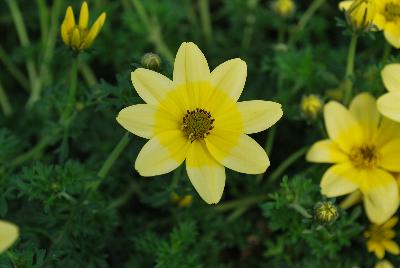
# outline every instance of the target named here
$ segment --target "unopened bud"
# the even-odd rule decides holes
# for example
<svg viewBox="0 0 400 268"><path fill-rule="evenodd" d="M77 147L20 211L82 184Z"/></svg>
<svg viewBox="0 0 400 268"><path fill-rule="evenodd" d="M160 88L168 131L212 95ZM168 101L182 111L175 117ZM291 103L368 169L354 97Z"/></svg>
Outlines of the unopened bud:
<svg viewBox="0 0 400 268"><path fill-rule="evenodd" d="M156 71L160 69L161 65L161 59L157 54L153 53L147 53L145 54L144 54L141 60L141 63L143 67Z"/></svg>
<svg viewBox="0 0 400 268"><path fill-rule="evenodd" d="M376 3L372 0L355 0L348 8L346 11L346 19L349 24L356 30L371 30L376 13Z"/></svg>
<svg viewBox="0 0 400 268"><path fill-rule="evenodd" d="M278 15L284 18L286 18L290 17L294 14L296 7L296 6L293 0L275 0L275 1L272 5L272 10Z"/></svg>
<svg viewBox="0 0 400 268"><path fill-rule="evenodd" d="M330 202L328 201L326 202L319 202L315 205L314 210L314 218L319 224L324 225L329 225L333 223L337 219L339 215L337 207Z"/></svg>
<svg viewBox="0 0 400 268"><path fill-rule="evenodd" d="M305 96L302 98L301 105L301 111L305 118L313 120L316 119L322 110L323 105L323 101L322 100L319 96L311 94L312 95Z"/></svg>

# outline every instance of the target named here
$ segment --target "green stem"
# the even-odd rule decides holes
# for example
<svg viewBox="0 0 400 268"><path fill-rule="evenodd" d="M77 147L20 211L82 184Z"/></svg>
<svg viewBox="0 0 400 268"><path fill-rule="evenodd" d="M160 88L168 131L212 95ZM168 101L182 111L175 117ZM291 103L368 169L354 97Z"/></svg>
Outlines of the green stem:
<svg viewBox="0 0 400 268"><path fill-rule="evenodd" d="M172 53L167 46L162 36L162 32L160 26L155 19L151 20L142 4L140 0L131 0L131 2L135 8L138 14L140 19L144 25L149 35L149 39L155 46L157 51L173 66L174 58Z"/></svg>
<svg viewBox="0 0 400 268"><path fill-rule="evenodd" d="M249 14L246 16L245 23L246 21L246 26L243 32L243 36L241 46L242 51L246 52L249 48L251 44L253 35L254 33L254 26L257 18L254 14L258 7L259 1L260 0L247 0L247 6L249 10Z"/></svg>
<svg viewBox="0 0 400 268"><path fill-rule="evenodd" d="M268 155L271 157L273 145L275 138L276 130L277 126L276 125L272 127L269 132L265 143L264 148ZM256 181L259 182L261 181L264 176L265 173L261 173L256 176Z"/></svg>
<svg viewBox="0 0 400 268"><path fill-rule="evenodd" d="M28 84L27 79L25 76L14 63L13 61L6 52L0 44L0 60L5 66L11 74L12 75L13 75L16 80L25 90L29 92L30 88L29 87L29 82Z"/></svg>
<svg viewBox="0 0 400 268"><path fill-rule="evenodd" d="M182 165L175 169L174 173L173 171L173 176L172 181L170 187L171 190L174 190L176 187L182 174L182 170L184 165Z"/></svg>
<svg viewBox="0 0 400 268"><path fill-rule="evenodd" d="M312 216L308 213L306 209L299 204L297 203L293 203L288 206L292 208L304 217L307 218L312 218Z"/></svg>
<svg viewBox="0 0 400 268"><path fill-rule="evenodd" d="M199 11L200 13L201 24L204 36L207 43L210 44L212 43L212 26L210 13L209 6L209 1L207 0L198 0Z"/></svg>
<svg viewBox="0 0 400 268"><path fill-rule="evenodd" d="M274 181L281 177L282 175L287 169L289 167L298 160L307 152L309 148L307 147L303 147L292 154L283 161L274 171L269 177L269 181L273 182Z"/></svg>
<svg viewBox="0 0 400 268"><path fill-rule="evenodd" d="M116 160L128 144L130 139L129 134L129 132L126 132L115 147L101 167L97 174L100 179L95 182L91 185L91 188L94 189L98 188L102 181L107 175Z"/></svg>
<svg viewBox="0 0 400 268"><path fill-rule="evenodd" d="M49 15L48 8L47 4L45 0L36 0L36 5L38 6L39 16L40 25L41 33L41 38L43 42L47 39L48 33L48 26L49 24L48 19Z"/></svg>
<svg viewBox="0 0 400 268"><path fill-rule="evenodd" d="M292 32L288 43L291 45L295 42L297 41L297 33L302 32L307 24L313 16L318 9L324 4L326 0L314 0L308 7L308 9L304 12L299 21L295 27Z"/></svg>
<svg viewBox="0 0 400 268"><path fill-rule="evenodd" d="M96 77L93 72L89 65L85 63L83 63L79 66L79 70L82 75L88 86L93 86L98 83Z"/></svg>
<svg viewBox="0 0 400 268"><path fill-rule="evenodd" d="M139 191L139 187L136 183L132 183L125 193L117 199L113 200L105 209L105 211L113 210L118 208L126 203L126 202L132 195L133 194Z"/></svg>
<svg viewBox="0 0 400 268"><path fill-rule="evenodd" d="M0 81L0 104L4 114L7 117L11 116L13 112L13 110L8 98L4 89Z"/></svg>
<svg viewBox="0 0 400 268"><path fill-rule="evenodd" d="M350 43L348 53L346 69L345 77L344 94L344 103L347 105L350 101L352 96L353 86L354 70L354 66L356 50L357 45L358 35L357 33L353 33Z"/></svg>
<svg viewBox="0 0 400 268"><path fill-rule="evenodd" d="M391 53L392 47L388 42L385 42L384 53L383 52L382 63L385 64L386 64L388 60Z"/></svg>
<svg viewBox="0 0 400 268"><path fill-rule="evenodd" d="M13 0L6 0L13 18L15 26L16 26L17 32L20 42L24 48L28 48L30 46L30 42L27 33L26 29L21 12L18 6L17 1ZM36 84L36 80L37 76L36 70L32 56L28 57L28 58L26 63L30 82L31 87L32 87Z"/></svg>
<svg viewBox="0 0 400 268"><path fill-rule="evenodd" d="M264 195L253 196L241 199L230 201L226 202L216 206L215 209L220 212L221 212L233 209L237 207L248 206L252 206L250 205L256 204L265 200L269 197L267 194L262 194Z"/></svg>
<svg viewBox="0 0 400 268"><path fill-rule="evenodd" d="M70 71L70 80L69 93L67 103L61 115L61 123L66 127L70 118L73 108L75 104L76 98L77 80L78 72L79 56L73 58Z"/></svg>

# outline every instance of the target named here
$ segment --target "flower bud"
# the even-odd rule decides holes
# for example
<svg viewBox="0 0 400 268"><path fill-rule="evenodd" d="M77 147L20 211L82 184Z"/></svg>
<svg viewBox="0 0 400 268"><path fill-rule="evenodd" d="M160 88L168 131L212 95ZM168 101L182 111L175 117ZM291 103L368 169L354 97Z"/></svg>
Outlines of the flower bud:
<svg viewBox="0 0 400 268"><path fill-rule="evenodd" d="M355 0L346 11L346 19L349 24L356 30L368 30L372 27L373 23L376 13L376 6L374 0Z"/></svg>
<svg viewBox="0 0 400 268"><path fill-rule="evenodd" d="M141 63L143 67L156 71L160 69L161 65L161 59L157 54L153 53L147 53L145 54L144 54L141 60Z"/></svg>
<svg viewBox="0 0 400 268"><path fill-rule="evenodd" d="M295 11L296 6L293 0L277 0L272 4L272 8L273 12L280 16L284 18L287 18L293 15Z"/></svg>
<svg viewBox="0 0 400 268"><path fill-rule="evenodd" d="M305 118L313 120L317 118L317 117L320 113L322 111L323 103L322 99L318 96L313 94L307 96L303 96L301 103L301 111Z"/></svg>
<svg viewBox="0 0 400 268"><path fill-rule="evenodd" d="M327 200L326 202L319 202L315 205L314 210L314 218L319 224L324 225L329 225L333 223L337 219L339 214L338 211L337 207Z"/></svg>

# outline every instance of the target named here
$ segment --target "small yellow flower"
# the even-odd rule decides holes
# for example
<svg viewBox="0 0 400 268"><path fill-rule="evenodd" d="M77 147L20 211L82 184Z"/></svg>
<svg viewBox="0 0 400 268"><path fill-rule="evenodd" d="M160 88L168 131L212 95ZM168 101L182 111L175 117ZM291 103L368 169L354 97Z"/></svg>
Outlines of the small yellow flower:
<svg viewBox="0 0 400 268"><path fill-rule="evenodd" d="M189 194L185 195L186 196L181 196L174 192L171 195L171 200L172 202L177 204L179 208L185 208L191 205L191 204L193 200L193 196Z"/></svg>
<svg viewBox="0 0 400 268"><path fill-rule="evenodd" d="M296 7L296 6L293 0L275 0L272 5L272 8L275 13L280 16L286 18L291 16L294 14Z"/></svg>
<svg viewBox="0 0 400 268"><path fill-rule="evenodd" d="M392 239L396 236L395 232L393 228L398 222L398 217L393 217L383 224L379 225L374 224L363 234L367 239L367 248L369 252L374 252L377 257L381 260L385 255L385 250L395 255L399 255L400 249L398 245Z"/></svg>
<svg viewBox="0 0 400 268"><path fill-rule="evenodd" d="M19 231L17 226L11 223L4 221L0 220L0 253L4 252L6 250L15 242L19 235Z"/></svg>
<svg viewBox="0 0 400 268"><path fill-rule="evenodd" d="M143 176L154 176L167 173L177 168L186 160L186 168L190 181L203 200L208 203L218 203L221 198L225 184L225 170L224 166L239 172L251 174L263 173L269 165L269 160L265 150L246 134L260 132L270 127L280 119L283 113L280 104L274 102L257 100L237 102L242 92L247 77L247 67L245 62L238 58L227 61L210 72L206 58L195 44L185 42L180 46L175 59L172 81L159 73L147 69L139 68L131 74L132 82L138 94L148 104L141 104L130 106L120 111L117 120L124 128L133 133L144 138L150 139L141 150L135 162L135 168Z"/></svg>
<svg viewBox="0 0 400 268"><path fill-rule="evenodd" d="M311 95L305 96L302 98L301 105L301 111L306 118L313 120L318 116L321 111L323 106L323 102L319 96L312 94Z"/></svg>
<svg viewBox="0 0 400 268"><path fill-rule="evenodd" d="M332 101L324 106L324 114L325 124L329 138L315 143L308 152L306 157L308 161L320 163L334 163L325 173L320 183L322 195L333 197L350 194L358 190L362 193L364 204L368 218L374 223L381 224L390 218L396 211L399 205L399 192L396 181L391 172L400 172L400 124L380 116L377 109L376 100L370 94L362 93L354 98L348 110L338 102Z"/></svg>
<svg viewBox="0 0 400 268"><path fill-rule="evenodd" d="M99 33L105 21L106 17L106 13L104 12L101 14L90 29L88 28L89 14L88 6L86 2L83 2L81 7L78 24L75 23L75 19L72 7L70 6L67 8L65 17L63 22L61 26L61 34L63 42L74 50L79 51L89 48Z"/></svg>
<svg viewBox="0 0 400 268"><path fill-rule="evenodd" d="M336 221L339 215L337 207L330 202L329 201L327 202L319 202L315 205L314 212L314 217L317 222L322 225L327 225L331 224Z"/></svg>
<svg viewBox="0 0 400 268"><path fill-rule="evenodd" d="M400 122L400 64L389 64L383 69L381 75L385 86L389 92L385 94L378 99L378 110L385 116L395 121Z"/></svg>
<svg viewBox="0 0 400 268"><path fill-rule="evenodd" d="M382 260L375 264L374 268L394 268L394 266L390 262L386 260Z"/></svg>
<svg viewBox="0 0 400 268"><path fill-rule="evenodd" d="M376 7L375 0L355 0L353 1L343 1L339 3L339 8L346 11L346 18L349 24L355 29L368 29L373 24L376 13Z"/></svg>

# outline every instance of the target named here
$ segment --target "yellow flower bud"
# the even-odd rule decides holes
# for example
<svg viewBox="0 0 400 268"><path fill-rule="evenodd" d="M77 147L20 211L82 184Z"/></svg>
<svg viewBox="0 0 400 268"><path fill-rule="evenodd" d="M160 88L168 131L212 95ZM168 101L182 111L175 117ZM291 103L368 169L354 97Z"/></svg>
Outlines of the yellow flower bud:
<svg viewBox="0 0 400 268"><path fill-rule="evenodd" d="M86 2L83 2L80 12L78 25L76 24L74 15L72 7L70 6L66 9L66 14L61 26L61 36L64 43L75 51L80 51L89 48L99 33L105 21L106 17L106 13L104 12L101 14L90 29L88 28L89 14L88 6Z"/></svg>
<svg viewBox="0 0 400 268"><path fill-rule="evenodd" d="M320 113L322 109L323 105L323 102L321 98L316 95L310 94L312 95L305 96L302 98L301 105L301 111L304 116L308 119L314 120Z"/></svg>
<svg viewBox="0 0 400 268"><path fill-rule="evenodd" d="M178 205L180 208L184 208L190 206L191 202L192 204L193 199L192 195L184 195L186 196L182 197L178 203Z"/></svg>
<svg viewBox="0 0 400 268"><path fill-rule="evenodd" d="M161 63L161 59L157 54L153 53L147 53L145 54L144 54L141 60L141 63L143 67L156 71L160 69Z"/></svg>
<svg viewBox="0 0 400 268"><path fill-rule="evenodd" d="M348 22L354 29L359 30L369 30L373 24L374 19L376 14L376 5L374 0L355 0L349 7L346 11L346 18Z"/></svg>
<svg viewBox="0 0 400 268"><path fill-rule="evenodd" d="M319 224L324 225L328 225L333 223L338 217L338 210L336 206L331 203L332 202L326 201L328 202L319 202L315 205L314 210L314 218Z"/></svg>
<svg viewBox="0 0 400 268"><path fill-rule="evenodd" d="M386 260L382 260L375 264L374 268L394 268L393 264Z"/></svg>
<svg viewBox="0 0 400 268"><path fill-rule="evenodd" d="M276 0L272 5L273 12L280 16L286 18L291 16L294 14L296 6L293 0Z"/></svg>

